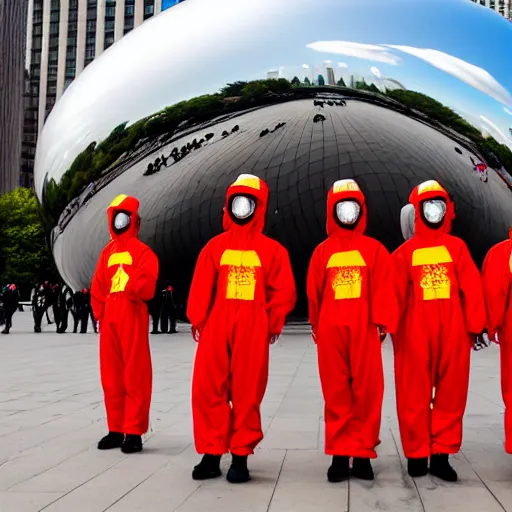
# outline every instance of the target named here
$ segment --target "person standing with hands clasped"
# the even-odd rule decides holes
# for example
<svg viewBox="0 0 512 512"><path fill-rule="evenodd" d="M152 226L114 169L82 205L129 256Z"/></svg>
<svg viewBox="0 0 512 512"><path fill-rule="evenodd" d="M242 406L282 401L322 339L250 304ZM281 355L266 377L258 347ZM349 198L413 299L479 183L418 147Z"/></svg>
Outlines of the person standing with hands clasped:
<svg viewBox="0 0 512 512"><path fill-rule="evenodd" d="M133 197L119 195L108 208L108 220L111 240L101 253L93 279L91 294L94 317L99 322L100 334L100 369L106 409L109 433L97 444L100 450L119 448L125 453L141 452L142 448L142 435L148 431L152 386L152 370L149 340L149 313L147 303L154 297L159 267L158 259L152 250L138 239L141 220L139 214L139 201Z"/></svg>
<svg viewBox="0 0 512 512"><path fill-rule="evenodd" d="M465 243L460 239L449 234L454 216L454 205L445 189L437 181L431 180L418 185L410 195L409 202L414 208L414 234L392 254L395 303L400 307L396 333L392 331L394 348L397 409L402 444L408 463L408 474L414 478L428 474L430 461L430 473L446 481L457 481L457 474L449 463L449 455L459 452L462 440L462 424L468 393L471 347L480 348L488 343L485 330L487 321L481 276Z"/></svg>
<svg viewBox="0 0 512 512"><path fill-rule="evenodd" d="M312 326L313 337L317 345L319 370L325 405L325 452L333 458L327 474L329 482L340 482L350 477L373 481L374 475L370 460L377 457L375 447L380 443L379 436L384 386L381 345L386 336L386 331L396 314L387 295L390 289L390 255L380 242L364 235L367 219L367 209L363 193L354 179L336 181L327 195L327 239L318 246L312 256L307 277L307 293L309 305L309 319ZM353 467L349 467L350 457L353 457Z"/></svg>
<svg viewBox="0 0 512 512"><path fill-rule="evenodd" d="M202 250L197 261L189 296L187 312L195 339L198 343L194 367L192 387L192 405L195 443L198 453L203 455L201 462L194 468L192 476L197 481L221 476L220 461L223 454L229 451L232 455L232 463L226 478L230 483L243 483L250 479L246 461L263 437L260 408L268 380L269 346L277 340L296 301L296 291L288 252L280 244L262 234L267 210L268 188L264 180L252 175L242 175L228 188L223 219L224 233L212 239Z"/></svg>

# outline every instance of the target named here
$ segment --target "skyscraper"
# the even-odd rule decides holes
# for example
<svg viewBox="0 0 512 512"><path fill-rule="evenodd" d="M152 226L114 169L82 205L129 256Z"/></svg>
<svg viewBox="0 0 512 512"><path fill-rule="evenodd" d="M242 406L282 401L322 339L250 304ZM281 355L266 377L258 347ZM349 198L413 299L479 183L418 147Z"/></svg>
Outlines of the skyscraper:
<svg viewBox="0 0 512 512"><path fill-rule="evenodd" d="M470 0L476 3L491 8L508 19L512 18L511 17L511 10L512 0Z"/></svg>
<svg viewBox="0 0 512 512"><path fill-rule="evenodd" d="M1 0L0 5L0 141L0 194L16 188L20 164L22 137L24 74L24 53L27 0Z"/></svg>
<svg viewBox="0 0 512 512"><path fill-rule="evenodd" d="M97 57L134 28L162 10L163 0L28 0L26 63L27 74L25 88L25 111L21 173L20 184L30 186L32 178L36 143L45 121L56 102L75 78ZM11 1L17 4L18 0Z"/></svg>
<svg viewBox="0 0 512 512"><path fill-rule="evenodd" d="M336 85L334 70L332 67L326 67L327 79L327 84L330 85Z"/></svg>

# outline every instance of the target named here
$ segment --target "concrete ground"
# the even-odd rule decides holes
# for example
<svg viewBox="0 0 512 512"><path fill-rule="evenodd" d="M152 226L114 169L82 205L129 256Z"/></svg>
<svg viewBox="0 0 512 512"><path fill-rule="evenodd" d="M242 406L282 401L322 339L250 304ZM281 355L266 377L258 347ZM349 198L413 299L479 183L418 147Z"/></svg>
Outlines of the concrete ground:
<svg viewBox="0 0 512 512"><path fill-rule="evenodd" d="M266 436L250 463L254 481L242 486L229 485L223 478L205 483L194 482L189 475L198 458L193 445L190 406L190 382L195 344L183 325L183 334L153 336L154 391L151 419L152 426L142 454L126 456L119 451L99 452L95 445L106 430L98 369L98 346L96 335L56 335L51 326L38 336L31 332L30 313L17 313L11 336L0 336L0 512L98 512L108 510L112 512L208 512L386 511L512 511L512 458L503 452L503 408L500 394L498 348L494 346L473 355L471 387L466 415L463 451L452 460L461 478L457 484L447 484L429 476L414 481L406 475L396 421L393 382L392 349L388 341L384 345L386 389L378 460L374 464L376 479L373 483L352 482L334 485L325 481L329 460L323 453L322 400L317 371L316 351L305 327L290 327L271 353L271 374L263 408Z"/></svg>

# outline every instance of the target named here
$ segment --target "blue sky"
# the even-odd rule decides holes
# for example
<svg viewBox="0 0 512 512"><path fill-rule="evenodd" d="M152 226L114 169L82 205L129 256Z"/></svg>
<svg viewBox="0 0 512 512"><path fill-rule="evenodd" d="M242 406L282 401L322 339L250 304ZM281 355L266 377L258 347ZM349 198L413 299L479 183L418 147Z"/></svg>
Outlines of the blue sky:
<svg viewBox="0 0 512 512"><path fill-rule="evenodd" d="M162 0L162 10L164 10L175 5L181 1L179 0Z"/></svg>
<svg viewBox="0 0 512 512"><path fill-rule="evenodd" d="M346 77L352 73L366 75L371 75L370 67L376 67L383 76L393 77L401 82L409 89L420 91L431 96L454 109L479 128L485 129L499 141L512 147L512 138L509 132L512 122L512 24L491 10L464 0L432 0L428 3L405 0L387 0L385 9L378 1L368 0L362 5L349 1L344 4L345 21L341 19L330 36L326 30L326 37L317 43L332 43L311 45L318 57L314 56L304 64L321 66L324 60L331 60L336 73ZM375 54L376 60L358 58L351 54L364 52L367 44L384 46L380 52L374 48L369 52ZM396 47L388 48L390 57L396 56L395 63L385 62L380 56L388 45ZM363 17L363 11L372 12L373 16L366 16L364 33L360 24L352 22ZM298 67L288 70L285 64L284 73L305 73ZM341 41L334 32L343 34L342 41L349 45L339 44L337 48L333 41ZM358 43L362 47L350 48L350 43ZM347 68L339 68L341 62Z"/></svg>
<svg viewBox="0 0 512 512"><path fill-rule="evenodd" d="M124 37L91 63L71 85L57 103L45 124L37 149L36 167L60 175L91 141L104 139L121 122L133 123L166 107L197 96L216 92L227 83L265 78L269 70L282 68L284 76L290 79L304 74L303 65L323 67L326 60L332 61L336 73L370 75L372 67L382 76L396 78L409 89L425 93L457 111L479 129L484 129L499 141L512 147L509 129L512 125L512 24L491 10L465 0L186 0L179 8L169 9L147 21Z"/></svg>

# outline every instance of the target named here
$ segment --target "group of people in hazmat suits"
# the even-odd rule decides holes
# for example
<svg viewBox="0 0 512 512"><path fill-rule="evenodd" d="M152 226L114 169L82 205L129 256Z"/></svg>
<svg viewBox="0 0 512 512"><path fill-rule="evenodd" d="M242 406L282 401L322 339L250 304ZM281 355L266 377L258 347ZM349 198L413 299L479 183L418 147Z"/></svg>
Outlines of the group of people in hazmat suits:
<svg viewBox="0 0 512 512"><path fill-rule="evenodd" d="M457 481L457 475L448 458L459 451L462 439L462 423L468 392L471 349L488 346L491 340L501 344L502 388L507 412L505 417L506 451L512 454L512 239L491 248L481 275L464 242L450 233L455 214L454 202L440 183L431 179L414 188L400 218L405 241L391 256L381 242L366 236L367 208L365 197L356 181L351 179L336 181L327 196L327 238L314 250L307 276L307 292L313 339L317 346L320 379L325 403L325 453L333 458L326 477L333 483L352 477L371 481L374 477L371 460L377 457L384 385L381 344L389 333L393 337L397 407L402 444L412 478L429 473L447 481ZM221 457L228 452L232 458L226 477L231 484L250 481L247 460L263 437L260 409L268 381L269 347L277 341L297 299L294 278L287 250L263 234L269 193L265 181L244 173L227 190L223 220L224 232L210 240L198 257L186 310L197 346L192 383L193 426L196 449L202 458L191 474L196 481L221 476ZM100 363L109 432L99 443L98 449L120 448L126 453L142 451L142 435L148 430L152 383L152 370L148 337L149 317L147 303L153 297L158 277L158 257L137 238L140 222L138 199L121 195L107 209L111 240L99 258L91 291L93 312L100 325Z"/></svg>

